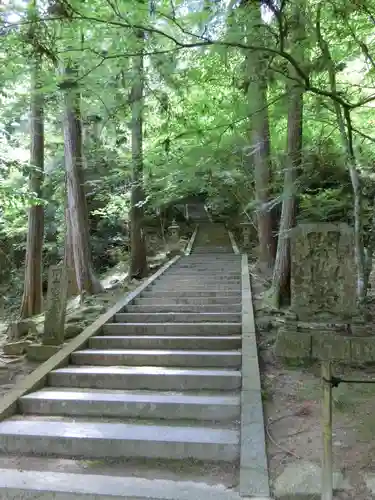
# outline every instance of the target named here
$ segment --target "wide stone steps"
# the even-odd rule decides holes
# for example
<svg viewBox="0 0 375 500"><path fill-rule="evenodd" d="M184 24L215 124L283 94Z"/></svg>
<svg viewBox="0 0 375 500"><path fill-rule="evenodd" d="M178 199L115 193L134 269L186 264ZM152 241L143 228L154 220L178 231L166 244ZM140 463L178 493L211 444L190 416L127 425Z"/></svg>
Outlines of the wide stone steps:
<svg viewBox="0 0 375 500"><path fill-rule="evenodd" d="M225 286L226 288L230 288L235 286L240 290L240 281L238 278L225 280L221 278L215 279L200 280L196 277L190 278L178 279L178 284L179 288L183 289L187 286L193 285L202 287L203 286L210 288L215 288L218 286ZM176 277L167 277L159 281L160 287L173 286L177 285L176 281Z"/></svg>
<svg viewBox="0 0 375 500"><path fill-rule="evenodd" d="M189 350L216 350L237 349L241 348L242 337L239 335L223 336L161 336L139 335L133 336L97 336L90 339L89 343L89 347L93 349L179 349Z"/></svg>
<svg viewBox="0 0 375 500"><path fill-rule="evenodd" d="M183 277L190 276L196 276L200 274L201 279L205 280L208 279L218 279L220 276L219 272L227 273L229 278L229 279L234 278L238 279L240 277L241 271L239 266L232 266L223 264L225 265L219 266L212 266L208 265L200 266L192 266L190 265L186 267L172 269L164 275L161 279L166 278L172 275L179 274Z"/></svg>
<svg viewBox="0 0 375 500"><path fill-rule="evenodd" d="M241 364L241 351L204 351L182 350L154 350L106 349L91 349L77 351L72 354L71 360L73 364L80 365L113 366L155 366L187 367L240 368Z"/></svg>
<svg viewBox="0 0 375 500"><path fill-rule="evenodd" d="M241 313L215 313L207 312L197 313L175 312L163 312L147 313L143 312L133 313L128 313L123 313L115 315L115 322L124 323L132 323L136 322L149 323L167 323L171 322L180 323L189 323L193 322L204 323L208 322L221 323L219 322L228 323L241 322Z"/></svg>
<svg viewBox="0 0 375 500"><path fill-rule="evenodd" d="M211 248L204 246L200 247L198 247L194 248L194 253L198 254L203 253L203 254L212 253L216 253L220 252L227 253L233 250L232 249L232 248L228 246L229 247L223 246L220 250L216 247Z"/></svg>
<svg viewBox="0 0 375 500"><path fill-rule="evenodd" d="M239 303L237 304L229 304L225 305L215 304L207 305L195 304L173 304L143 305L131 305L126 307L126 313L145 313L168 312L202 313L240 313L243 306Z"/></svg>
<svg viewBox="0 0 375 500"><path fill-rule="evenodd" d="M198 369L167 367L143 366L128 367L108 366L69 366L64 368L60 368L50 372L48 379L49 385L57 387L75 387L99 389L136 390L169 391L194 391L198 390L221 391L230 391L239 389L241 385L241 372L237 370L223 369Z"/></svg>
<svg viewBox="0 0 375 500"><path fill-rule="evenodd" d="M128 335L141 334L177 336L180 335L228 335L232 334L237 335L241 334L242 322L222 323L209 322L203 323L199 322L191 323L149 323L108 323L103 326L102 331L103 335Z"/></svg>
<svg viewBox="0 0 375 500"><path fill-rule="evenodd" d="M209 296L213 294L211 293L217 294L221 292L225 294L230 293L240 294L240 290L237 284L216 284L208 286L207 284L203 283L198 285L195 283L175 283L172 285L165 284L155 285L149 289L151 293L155 288L156 293L162 294L174 292L179 294L189 292L193 292L194 294L201 295L202 293Z"/></svg>
<svg viewBox="0 0 375 500"><path fill-rule="evenodd" d="M221 296L223 295L205 297L205 296L184 297L176 296L176 293L174 296L166 297L162 295L157 297L150 296L146 297L140 297L134 300L134 305L144 305L183 304L200 305L205 306L231 304L237 304L241 301L238 296Z"/></svg>
<svg viewBox="0 0 375 500"><path fill-rule="evenodd" d="M95 474L92 466L89 475L82 465L83 473L61 472L48 470L48 466L51 462L50 458L44 460L44 468L39 470L21 469L0 469L0 498L6 500L75 500L79 499L86 500L154 500L242 500L237 492L230 488L226 488L221 485L206 484L202 482L202 478L198 476L196 481L180 481L181 476L176 472L176 480L139 477L135 474L124 477L124 473L117 475L110 475L110 471L105 474L99 473ZM38 458L38 466L42 459ZM60 458L59 463L65 460Z"/></svg>
<svg viewBox="0 0 375 500"><path fill-rule="evenodd" d="M25 414L63 416L81 416L127 418L181 420L229 421L240 418L240 396L212 393L195 392L195 394L164 392L97 390L93 389L87 390L76 388L56 388L50 387L22 397L20 401L21 411Z"/></svg>
<svg viewBox="0 0 375 500"><path fill-rule="evenodd" d="M194 255L179 260L106 324L84 345L70 356L70 364L54 369L48 374L46 387L21 397L17 406L22 414L0 422L0 453L35 458L49 457L53 460L113 460L114 465L123 461L124 466L117 471L126 486L128 462L139 459L138 464L154 462L166 472L172 460L177 471L193 462L207 468L210 462L216 462L215 467L234 467L240 457L240 445L242 340L241 259L238 255L222 253L227 250L226 240L210 248L211 254ZM170 500L221 499L219 490L183 496L193 487L186 487L170 492ZM152 486L143 498L137 490L134 495L125 487L116 498L139 500L158 498ZM4 484L13 480L15 485L30 478L16 472L17 476L0 478L0 496ZM55 498L55 492L65 489L55 484L70 475L62 474L59 480L52 472L49 480L55 483L50 498ZM107 497L100 485L87 498L91 500ZM160 485L160 499L167 494ZM61 499L77 498L62 494Z"/></svg>
<svg viewBox="0 0 375 500"><path fill-rule="evenodd" d="M156 298L161 297L165 298L170 297L190 297L194 298L201 297L214 297L218 296L236 298L234 299L240 300L241 296L241 291L215 290L184 290L177 289L175 290L162 290L157 288L154 290L148 290L142 293L141 296L143 298L151 297Z"/></svg>
<svg viewBox="0 0 375 500"><path fill-rule="evenodd" d="M239 458L239 431L231 429L196 426L180 426L169 423L155 425L151 423L142 425L138 424L114 422L104 423L100 420L92 421L88 419L80 421L60 416L56 421L50 417L36 416L28 416L20 417L16 416L0 423L0 452L7 453L37 454L66 457L111 458L137 457L142 458L177 459L192 459L214 461L232 461Z"/></svg>

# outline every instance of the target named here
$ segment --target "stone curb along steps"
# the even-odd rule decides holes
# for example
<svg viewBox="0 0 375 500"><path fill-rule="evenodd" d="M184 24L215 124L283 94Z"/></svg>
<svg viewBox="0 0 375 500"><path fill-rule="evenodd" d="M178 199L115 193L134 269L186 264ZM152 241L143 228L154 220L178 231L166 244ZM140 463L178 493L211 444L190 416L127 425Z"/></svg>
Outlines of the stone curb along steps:
<svg viewBox="0 0 375 500"><path fill-rule="evenodd" d="M269 494L258 364L256 350L247 257L223 252L214 253L212 243L209 252L176 257L42 365L2 400L0 408L0 498L12 500L23 498L58 499L157 499L176 500L201 499L229 500L249 496ZM240 488L234 472L240 462ZM188 283L179 282L184 272ZM243 354L248 362L242 364ZM227 273L229 281L222 280ZM222 289L220 283L229 285Z"/></svg>

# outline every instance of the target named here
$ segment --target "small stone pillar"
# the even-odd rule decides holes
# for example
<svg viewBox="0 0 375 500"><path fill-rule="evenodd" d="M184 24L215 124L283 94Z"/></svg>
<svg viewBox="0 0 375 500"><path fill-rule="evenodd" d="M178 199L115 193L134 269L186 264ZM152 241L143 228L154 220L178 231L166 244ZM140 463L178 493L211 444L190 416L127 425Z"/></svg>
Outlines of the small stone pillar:
<svg viewBox="0 0 375 500"><path fill-rule="evenodd" d="M317 223L319 224L301 224L290 231L291 253L291 309L301 321L315 320L319 317L344 318L351 319L357 313L356 300L356 292L357 278L354 245L354 233L352 228L345 224Z"/></svg>
<svg viewBox="0 0 375 500"><path fill-rule="evenodd" d="M168 227L169 232L172 244L173 243L178 243L180 238L180 226L177 224L175 219L174 219L171 226Z"/></svg>
<svg viewBox="0 0 375 500"><path fill-rule="evenodd" d="M243 246L245 248L250 248L251 246L251 239L252 223L248 221L245 221L240 224L242 228Z"/></svg>
<svg viewBox="0 0 375 500"><path fill-rule="evenodd" d="M46 303L44 327L43 344L57 346L63 344L67 301L69 280L67 269L65 266L51 266L49 269L47 299Z"/></svg>

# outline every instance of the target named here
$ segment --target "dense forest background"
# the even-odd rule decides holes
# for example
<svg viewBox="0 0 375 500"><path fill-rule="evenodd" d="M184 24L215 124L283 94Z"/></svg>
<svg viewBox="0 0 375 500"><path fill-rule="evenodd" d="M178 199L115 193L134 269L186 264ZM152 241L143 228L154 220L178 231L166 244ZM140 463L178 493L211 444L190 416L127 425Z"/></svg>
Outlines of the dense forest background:
<svg viewBox="0 0 375 500"><path fill-rule="evenodd" d="M260 266L270 279L270 297L277 306L288 296L289 266L288 230L299 221L347 222L354 227L358 280L358 298L365 299L374 246L375 154L374 114L375 92L375 2L371 0L91 0L10 0L0 3L0 273L2 307L17 306L22 318L41 313L47 266L60 262L74 270L77 292L90 294L100 292L100 272L129 257L130 276L141 277L147 273L147 255L150 251L150 233L162 240L172 216L166 209L174 201L189 195L203 195L212 212L234 227L245 219L254 223Z"/></svg>

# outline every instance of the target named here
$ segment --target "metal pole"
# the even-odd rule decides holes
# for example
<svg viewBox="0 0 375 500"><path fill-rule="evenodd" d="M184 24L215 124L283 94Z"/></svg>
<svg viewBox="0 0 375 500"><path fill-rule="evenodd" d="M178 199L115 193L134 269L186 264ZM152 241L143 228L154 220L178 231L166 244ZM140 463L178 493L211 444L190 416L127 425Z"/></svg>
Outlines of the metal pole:
<svg viewBox="0 0 375 500"><path fill-rule="evenodd" d="M329 381L331 380L332 372L331 361L322 361L321 371L323 391L322 408L322 424L323 446L322 469L322 489L321 500L333 500L333 489L332 444L332 385Z"/></svg>

